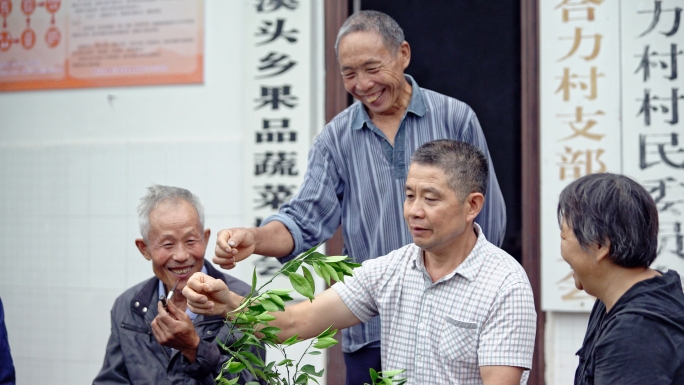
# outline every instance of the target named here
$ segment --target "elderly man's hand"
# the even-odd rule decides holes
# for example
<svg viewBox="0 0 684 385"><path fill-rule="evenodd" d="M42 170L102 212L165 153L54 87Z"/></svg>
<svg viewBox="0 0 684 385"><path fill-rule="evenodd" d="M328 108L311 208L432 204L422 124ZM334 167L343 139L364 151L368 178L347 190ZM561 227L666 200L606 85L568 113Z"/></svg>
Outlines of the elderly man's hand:
<svg viewBox="0 0 684 385"><path fill-rule="evenodd" d="M168 311L162 306L161 301L158 304L158 314L151 324L153 334L158 342L162 345L179 350L191 363L195 362L197 350L200 340L188 315L177 307L170 301L168 303Z"/></svg>
<svg viewBox="0 0 684 385"><path fill-rule="evenodd" d="M252 229L242 228L231 228L233 229L221 230L217 236L217 243L215 251L215 256L212 261L225 269L232 269L236 263L248 257L254 253L256 244L254 235Z"/></svg>
<svg viewBox="0 0 684 385"><path fill-rule="evenodd" d="M239 305L242 298L231 292L224 281L212 277L200 272L192 274L182 292L187 301L187 305L194 313L206 315L220 315L225 316L228 312L233 310Z"/></svg>

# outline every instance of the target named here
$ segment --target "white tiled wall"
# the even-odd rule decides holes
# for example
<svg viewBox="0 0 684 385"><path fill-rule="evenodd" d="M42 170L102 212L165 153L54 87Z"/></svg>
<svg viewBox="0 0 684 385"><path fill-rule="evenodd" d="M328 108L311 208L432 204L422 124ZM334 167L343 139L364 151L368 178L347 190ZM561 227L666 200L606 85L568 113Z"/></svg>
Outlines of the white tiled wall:
<svg viewBox="0 0 684 385"><path fill-rule="evenodd" d="M578 363L578 359L575 352L581 348L589 317L589 313L547 312L546 319L545 340L546 344L545 348L546 370L545 377L547 385L570 385L574 384L574 376Z"/></svg>
<svg viewBox="0 0 684 385"><path fill-rule="evenodd" d="M0 187L2 204L0 211L0 295L3 300L12 351L20 384L37 384L48 372L54 384L82 384L90 382L101 366L110 326L109 312L114 300L122 291L152 275L150 263L140 255L133 244L138 235L136 205L150 183L170 184L186 187L198 195L207 208L207 226L217 229L240 224L240 207L229 202L240 202L239 189L233 189L221 178L214 184L208 165L217 165L216 170L238 170L241 157L239 142L219 139L185 145L181 143L122 143L87 145L59 145L0 149L2 155ZM233 151L221 151L229 146L237 149Z"/></svg>

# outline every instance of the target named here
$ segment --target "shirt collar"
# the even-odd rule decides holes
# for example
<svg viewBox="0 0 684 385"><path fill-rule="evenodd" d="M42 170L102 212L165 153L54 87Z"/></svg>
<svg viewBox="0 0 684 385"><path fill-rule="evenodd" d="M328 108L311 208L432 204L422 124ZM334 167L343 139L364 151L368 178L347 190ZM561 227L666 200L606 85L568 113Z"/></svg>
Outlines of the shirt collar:
<svg viewBox="0 0 684 385"><path fill-rule="evenodd" d="M423 93L423 92L413 78L409 74L404 74L405 79L410 82L412 89L411 99L407 108L407 113L412 113L419 116L423 116L427 111L427 107ZM352 129L362 129L365 123L370 123L371 120L362 103L358 99L355 103L355 112L351 124Z"/></svg>
<svg viewBox="0 0 684 385"><path fill-rule="evenodd" d="M484 261L483 256L481 251L486 241L485 237L480 226L476 223L472 224L478 236L476 243L471 251L464 261L452 272L434 283L437 283L451 279L455 275L457 274L462 276L469 281L473 281L476 277ZM422 248L419 252L415 254L413 264L414 268L427 272L424 264L423 253L424 255Z"/></svg>
<svg viewBox="0 0 684 385"><path fill-rule="evenodd" d="M166 291L163 283L160 279L158 282L158 296L165 295ZM197 314L193 313L187 306L185 311L192 321L194 321L197 316ZM207 269L205 265L203 264L201 272L205 274L207 274Z"/></svg>

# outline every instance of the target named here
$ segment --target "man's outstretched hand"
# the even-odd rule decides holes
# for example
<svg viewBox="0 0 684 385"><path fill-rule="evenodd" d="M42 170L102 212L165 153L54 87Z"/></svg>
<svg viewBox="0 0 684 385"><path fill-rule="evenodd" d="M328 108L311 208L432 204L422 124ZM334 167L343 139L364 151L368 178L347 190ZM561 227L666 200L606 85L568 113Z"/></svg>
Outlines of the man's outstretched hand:
<svg viewBox="0 0 684 385"><path fill-rule="evenodd" d="M191 311L197 314L210 315L221 315L225 316L228 312L233 310L239 305L241 298L230 291L224 281L212 277L200 272L192 274L182 292L184 297L187 299L187 304ZM237 305L234 304L235 300L237 300Z"/></svg>
<svg viewBox="0 0 684 385"><path fill-rule="evenodd" d="M243 228L230 228L232 229L221 230L217 236L217 242L213 262L225 269L231 269L235 267L236 263L250 256L255 250L255 238L251 229Z"/></svg>

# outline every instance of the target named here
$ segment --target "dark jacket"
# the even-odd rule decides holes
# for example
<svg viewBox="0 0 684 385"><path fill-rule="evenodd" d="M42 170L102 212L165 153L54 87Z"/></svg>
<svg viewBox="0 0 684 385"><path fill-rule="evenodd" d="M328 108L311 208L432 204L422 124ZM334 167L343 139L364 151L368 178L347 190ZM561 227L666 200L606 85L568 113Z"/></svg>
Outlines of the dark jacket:
<svg viewBox="0 0 684 385"><path fill-rule="evenodd" d="M241 336L240 332L230 333L230 327L221 316L208 316L198 315L193 322L195 329L201 340L197 350L196 362L192 364L179 352L160 345L152 334L151 323L157 314L158 290L159 279L154 277L129 289L117 298L111 312L111 332L102 369L93 382L94 385L113 384L214 384L214 379L219 373L223 363L230 358L218 346L217 339L223 342L233 341ZM224 281L233 292L246 296L250 291L250 286L240 280L218 271L212 265L205 261L208 275ZM240 384L255 380L248 371L242 371ZM265 350L251 350L265 359ZM225 374L225 378L234 378L229 374Z"/></svg>
<svg viewBox="0 0 684 385"><path fill-rule="evenodd" d="M679 275L671 270L663 275L639 282L632 287L619 299L607 314L605 304L597 300L592 311L582 348L577 352L580 361L575 377L575 385L601 384L640 385L660 384L665 385L684 384L684 293Z"/></svg>
<svg viewBox="0 0 684 385"><path fill-rule="evenodd" d="M15 371L10 351L7 332L4 319L4 311L1 299L0 302L0 385L15 385Z"/></svg>

